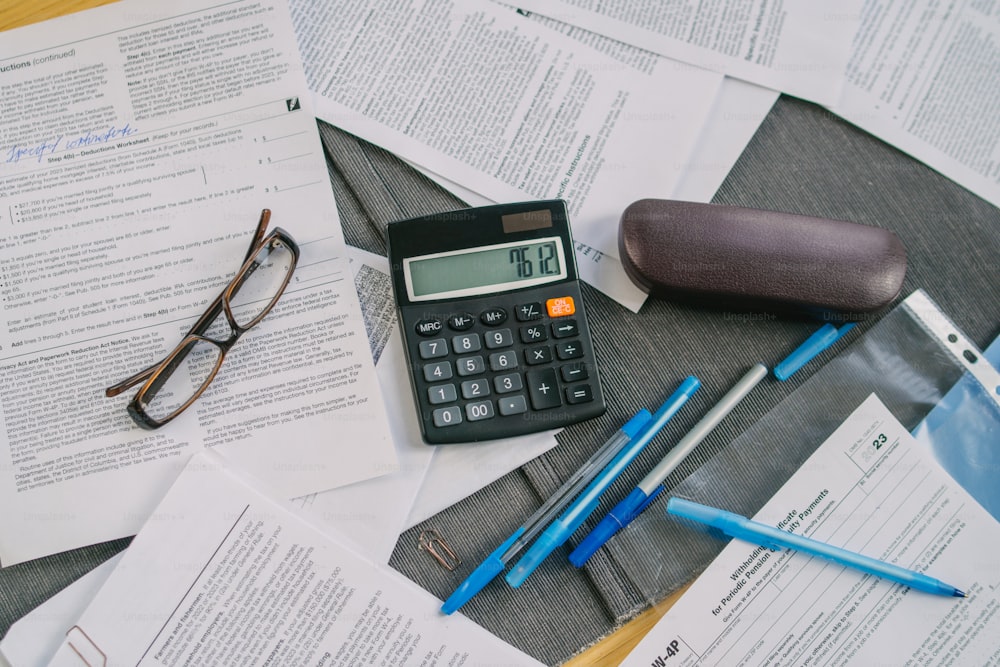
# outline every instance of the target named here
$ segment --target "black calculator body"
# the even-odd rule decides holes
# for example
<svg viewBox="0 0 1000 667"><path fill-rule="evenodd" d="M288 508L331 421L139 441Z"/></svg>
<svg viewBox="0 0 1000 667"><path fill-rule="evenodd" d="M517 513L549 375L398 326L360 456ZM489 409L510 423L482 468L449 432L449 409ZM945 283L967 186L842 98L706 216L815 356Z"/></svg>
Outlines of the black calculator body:
<svg viewBox="0 0 1000 667"><path fill-rule="evenodd" d="M571 233L564 201L553 200L478 207L389 223L388 252L400 324L423 437L427 443L442 444L492 440L557 428L603 414L605 407L580 288Z"/></svg>

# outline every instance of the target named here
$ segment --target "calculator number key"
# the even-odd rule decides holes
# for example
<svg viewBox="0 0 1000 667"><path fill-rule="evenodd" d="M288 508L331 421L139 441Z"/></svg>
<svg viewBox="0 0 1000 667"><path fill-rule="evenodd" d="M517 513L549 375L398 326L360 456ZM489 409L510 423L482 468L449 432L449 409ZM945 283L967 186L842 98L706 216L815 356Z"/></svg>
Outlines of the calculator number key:
<svg viewBox="0 0 1000 667"><path fill-rule="evenodd" d="M480 398L490 394L490 387L487 379L483 378L480 379L464 381L461 385L462 393L463 398L467 399Z"/></svg>
<svg viewBox="0 0 1000 667"><path fill-rule="evenodd" d="M432 415L434 426L441 428L457 425L463 422L461 410L456 405L444 408L440 408L433 411Z"/></svg>
<svg viewBox="0 0 1000 667"><path fill-rule="evenodd" d="M423 367L424 379L429 382L434 382L449 379L453 377L453 371L450 361L441 361L428 364Z"/></svg>
<svg viewBox="0 0 1000 667"><path fill-rule="evenodd" d="M519 391L524 387L520 373L508 373L510 374L499 375L494 378L494 387L497 393L508 393L514 391Z"/></svg>
<svg viewBox="0 0 1000 667"><path fill-rule="evenodd" d="M485 344L488 349L495 349L507 347L513 345L513 337L510 328L497 329L499 330L490 331L484 335L485 340Z"/></svg>
<svg viewBox="0 0 1000 667"><path fill-rule="evenodd" d="M465 406L466 415L469 421L477 421L494 418L494 410L492 402L487 400L487 401L476 402L470 403Z"/></svg>
<svg viewBox="0 0 1000 667"><path fill-rule="evenodd" d="M503 352L490 354L489 358L490 370L497 372L514 369L518 366L517 356L514 350L510 350Z"/></svg>
<svg viewBox="0 0 1000 667"><path fill-rule="evenodd" d="M431 404L439 404L451 402L457 400L457 392L454 384L443 384L428 388L428 399Z"/></svg>
<svg viewBox="0 0 1000 667"><path fill-rule="evenodd" d="M521 380L521 373L508 373L504 375L499 375L493 378L493 388L496 389L498 394L506 394L515 391L519 391L524 388L524 384Z"/></svg>
<svg viewBox="0 0 1000 667"><path fill-rule="evenodd" d="M470 334L457 335L452 338L452 348L456 354L462 354L477 351L481 349L481 344L479 336L476 333Z"/></svg>
<svg viewBox="0 0 1000 667"><path fill-rule="evenodd" d="M419 341L419 354L421 359L432 359L447 356L448 352L447 342L442 338Z"/></svg>
<svg viewBox="0 0 1000 667"><path fill-rule="evenodd" d="M485 372L485 363L482 356L473 356L471 357L463 357L456 360L456 365L458 376L467 376L474 375Z"/></svg>

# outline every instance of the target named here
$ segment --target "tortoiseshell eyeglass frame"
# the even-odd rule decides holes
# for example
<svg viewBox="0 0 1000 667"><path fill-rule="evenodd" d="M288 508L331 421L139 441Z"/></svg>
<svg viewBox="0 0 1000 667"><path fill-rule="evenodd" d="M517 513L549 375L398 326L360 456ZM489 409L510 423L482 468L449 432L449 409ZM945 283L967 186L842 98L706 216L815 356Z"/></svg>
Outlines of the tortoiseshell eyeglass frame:
<svg viewBox="0 0 1000 667"><path fill-rule="evenodd" d="M215 378L229 350L243 334L261 321L274 307L284 292L293 274L300 255L299 247L289 233L277 226L268 233L271 210L263 209L242 265L234 277L221 293L211 302L202 316L197 320L174 350L160 362L106 389L106 397L114 397L143 382L143 384L127 407L128 413L139 426L148 429L156 429L168 423L184 411L200 397ZM221 350L214 367L203 383L185 403L162 419L157 419L147 414L145 407L174 371L185 359L194 343L201 341L216 345ZM291 261L287 272L272 299L254 319L242 326L237 322L231 308L231 299L257 267L255 260L262 249L284 245L291 253ZM224 312L232 334L225 340L209 338L204 335L219 315Z"/></svg>

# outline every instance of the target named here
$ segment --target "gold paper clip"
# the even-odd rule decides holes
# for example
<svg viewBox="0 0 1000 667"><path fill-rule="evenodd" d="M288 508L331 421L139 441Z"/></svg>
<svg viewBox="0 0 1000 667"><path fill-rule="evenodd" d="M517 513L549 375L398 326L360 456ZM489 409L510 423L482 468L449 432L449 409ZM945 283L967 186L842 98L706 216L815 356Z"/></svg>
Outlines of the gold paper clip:
<svg viewBox="0 0 1000 667"><path fill-rule="evenodd" d="M83 629L78 625L74 625L66 633L67 637L66 641L68 645L84 663L88 667L106 667L108 662L107 655L100 649Z"/></svg>
<svg viewBox="0 0 1000 667"><path fill-rule="evenodd" d="M419 537L419 549L427 551L433 557L438 561L441 566L452 572L462 561L440 535L436 530L430 529L422 532Z"/></svg>

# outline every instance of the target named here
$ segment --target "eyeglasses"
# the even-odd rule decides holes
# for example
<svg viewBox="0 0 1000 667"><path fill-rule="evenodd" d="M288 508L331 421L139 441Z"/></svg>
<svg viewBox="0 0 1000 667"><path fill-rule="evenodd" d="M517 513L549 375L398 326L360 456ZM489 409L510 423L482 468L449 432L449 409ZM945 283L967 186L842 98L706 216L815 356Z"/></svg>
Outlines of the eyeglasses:
<svg viewBox="0 0 1000 667"><path fill-rule="evenodd" d="M149 429L156 429L171 421L197 400L216 376L229 350L243 334L261 321L273 308L287 287L299 258L299 248L291 236L278 226L266 234L271 212L263 209L243 264L232 280L191 328L177 347L161 362L106 389L106 397L114 397L139 384L144 383L127 407L128 413L139 426ZM219 330L222 320L218 317L224 312L229 329L228 337L207 336L210 329Z"/></svg>

